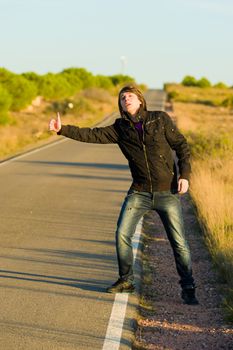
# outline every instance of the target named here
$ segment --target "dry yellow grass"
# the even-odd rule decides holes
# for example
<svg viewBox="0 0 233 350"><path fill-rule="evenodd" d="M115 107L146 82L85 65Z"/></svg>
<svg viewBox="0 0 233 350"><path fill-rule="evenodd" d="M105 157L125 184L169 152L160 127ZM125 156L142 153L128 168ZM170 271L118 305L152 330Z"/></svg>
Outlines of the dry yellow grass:
<svg viewBox="0 0 233 350"><path fill-rule="evenodd" d="M191 131L196 131L205 133L228 132L233 131L233 112L229 111L229 109L222 107L217 107L207 106L200 104L190 103L174 102L175 113L177 120L178 127L182 129L184 132Z"/></svg>
<svg viewBox="0 0 233 350"><path fill-rule="evenodd" d="M193 161L192 164L193 170L191 190L192 197L193 197L198 208L203 221L204 221L209 230L210 237L206 236L209 241L209 246L211 247L213 254L216 254L216 249L222 252L227 251L227 256L231 250L233 257L233 204L232 200L233 196L233 183L227 181L222 174L224 175L227 168L232 174L233 168L233 162L225 168L224 166L216 171L211 166L211 161Z"/></svg>
<svg viewBox="0 0 233 350"><path fill-rule="evenodd" d="M174 99L174 101L188 102L190 103L194 102L195 103L200 103L208 105L218 106L222 104L224 100L232 97L233 92L233 88L217 88L211 87L207 88L193 87L187 87L180 84L166 84L166 90Z"/></svg>
<svg viewBox="0 0 233 350"><path fill-rule="evenodd" d="M200 134L208 140L217 136L221 143L214 144L216 149L206 153L203 147L200 155L194 154L191 161L192 165L192 171L190 193L196 205L199 217L205 228L205 236L208 247L219 270L219 274L223 281L227 282L228 286L228 293L226 297L226 303L231 322L233 319L233 297L232 293L233 281L233 176L233 158L232 154L233 116L231 111L225 108L215 107L211 107L198 104L182 103L174 103L174 108L178 126L185 135L189 135L190 131L196 134ZM224 144L226 138L226 134L231 143L222 148L221 142L221 136ZM221 147L221 152L218 151Z"/></svg>

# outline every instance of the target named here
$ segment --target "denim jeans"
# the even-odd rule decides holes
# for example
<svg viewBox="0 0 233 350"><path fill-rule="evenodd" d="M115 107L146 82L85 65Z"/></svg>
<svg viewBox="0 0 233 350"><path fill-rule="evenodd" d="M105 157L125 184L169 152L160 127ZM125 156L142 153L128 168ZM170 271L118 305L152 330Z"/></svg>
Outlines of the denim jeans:
<svg viewBox="0 0 233 350"><path fill-rule="evenodd" d="M150 210L155 210L160 217L166 231L167 236L172 248L175 260L177 271L180 277L180 283L182 287L194 285L194 281L192 275L191 259L189 247L185 237L181 203L178 194L174 194L169 191L153 192L154 193L144 192L139 192L132 190L134 191L129 191L122 206L119 218L117 223L116 238L117 260L118 258L119 273L120 277L128 281L133 281L133 258L132 243L131 241L138 223L141 217Z"/></svg>

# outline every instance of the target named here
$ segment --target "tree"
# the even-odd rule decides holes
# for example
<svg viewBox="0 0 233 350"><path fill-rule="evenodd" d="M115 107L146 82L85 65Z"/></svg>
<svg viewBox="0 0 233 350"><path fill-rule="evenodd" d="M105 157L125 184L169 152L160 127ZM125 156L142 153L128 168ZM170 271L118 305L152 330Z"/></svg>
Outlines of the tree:
<svg viewBox="0 0 233 350"><path fill-rule="evenodd" d="M38 90L39 94L47 99L60 99L68 97L72 95L73 91L72 87L67 80L67 79L60 74L55 74L49 73L47 74L41 77L41 78L38 83Z"/></svg>
<svg viewBox="0 0 233 350"><path fill-rule="evenodd" d="M215 88L226 89L229 87L224 83L222 82L218 82L218 83L214 85Z"/></svg>
<svg viewBox="0 0 233 350"><path fill-rule="evenodd" d="M15 75L15 74L4 68L0 68L0 83L4 83L6 82Z"/></svg>
<svg viewBox="0 0 233 350"><path fill-rule="evenodd" d="M211 83L210 82L207 78L203 77L201 79L197 81L196 86L203 88L206 88L211 87Z"/></svg>
<svg viewBox="0 0 233 350"><path fill-rule="evenodd" d="M113 84L113 85L117 86L118 85L126 84L131 82L135 82L134 78L131 77L126 75L118 74L117 75L109 76L109 77L111 80Z"/></svg>
<svg viewBox="0 0 233 350"><path fill-rule="evenodd" d="M10 121L9 120L8 112L12 103L12 98L11 96L5 88L0 83L0 123L1 125L6 124Z"/></svg>
<svg viewBox="0 0 233 350"><path fill-rule="evenodd" d="M36 85L32 82L28 81L27 79L22 76L14 74L12 74L8 79L4 81L3 86L7 89L9 94L12 96L12 100L11 109L16 111L24 108L32 102L32 100L36 97L37 93L37 89Z"/></svg>
<svg viewBox="0 0 233 350"><path fill-rule="evenodd" d="M192 76L190 76L188 75L184 77L181 83L182 85L187 86L197 86L197 80Z"/></svg>
<svg viewBox="0 0 233 350"><path fill-rule="evenodd" d="M109 90L110 89L114 86L113 85L112 81L109 77L101 75L97 75L95 78L95 86L101 88Z"/></svg>
<svg viewBox="0 0 233 350"><path fill-rule="evenodd" d="M63 70L61 73L61 75L63 75L75 91L76 92L82 89L88 88L89 87L93 87L95 84L95 78L92 73L88 72L86 69L82 68L70 68Z"/></svg>

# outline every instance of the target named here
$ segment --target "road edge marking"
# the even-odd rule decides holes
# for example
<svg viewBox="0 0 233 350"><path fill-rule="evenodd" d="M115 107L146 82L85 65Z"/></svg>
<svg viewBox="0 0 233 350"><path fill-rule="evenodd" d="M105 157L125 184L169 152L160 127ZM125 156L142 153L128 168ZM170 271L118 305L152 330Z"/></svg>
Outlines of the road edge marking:
<svg viewBox="0 0 233 350"><path fill-rule="evenodd" d="M4 160L1 162L0 163L0 167L7 165L10 163L11 163L20 159L25 158L25 157L38 152L54 146L60 143L67 141L65 138L60 140L54 141L50 143L31 150L29 151L27 151L15 156L12 156L11 158Z"/></svg>
<svg viewBox="0 0 233 350"><path fill-rule="evenodd" d="M109 321L107 328L104 342L102 350L118 350L121 342L121 338L122 334L126 311L128 302L128 298L129 294L125 293L116 293ZM143 217L137 225L135 233L132 240L134 262L135 264L136 257L141 235L143 222Z"/></svg>

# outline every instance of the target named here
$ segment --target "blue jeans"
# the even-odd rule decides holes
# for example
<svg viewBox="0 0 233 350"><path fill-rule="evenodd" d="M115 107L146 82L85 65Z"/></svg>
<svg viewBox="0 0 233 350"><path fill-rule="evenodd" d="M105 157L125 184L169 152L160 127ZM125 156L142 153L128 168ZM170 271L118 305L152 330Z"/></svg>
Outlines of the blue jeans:
<svg viewBox="0 0 233 350"><path fill-rule="evenodd" d="M154 193L133 191L131 189L128 193L123 204L117 224L116 238L117 260L118 258L119 273L120 277L128 281L133 281L133 258L132 243L131 241L137 225L141 217L150 210L154 210L159 214L165 229L174 254L177 271L180 277L180 283L182 287L194 285L194 280L192 276L191 258L188 244L185 237L181 203L178 194L174 194L169 191L153 192Z"/></svg>

